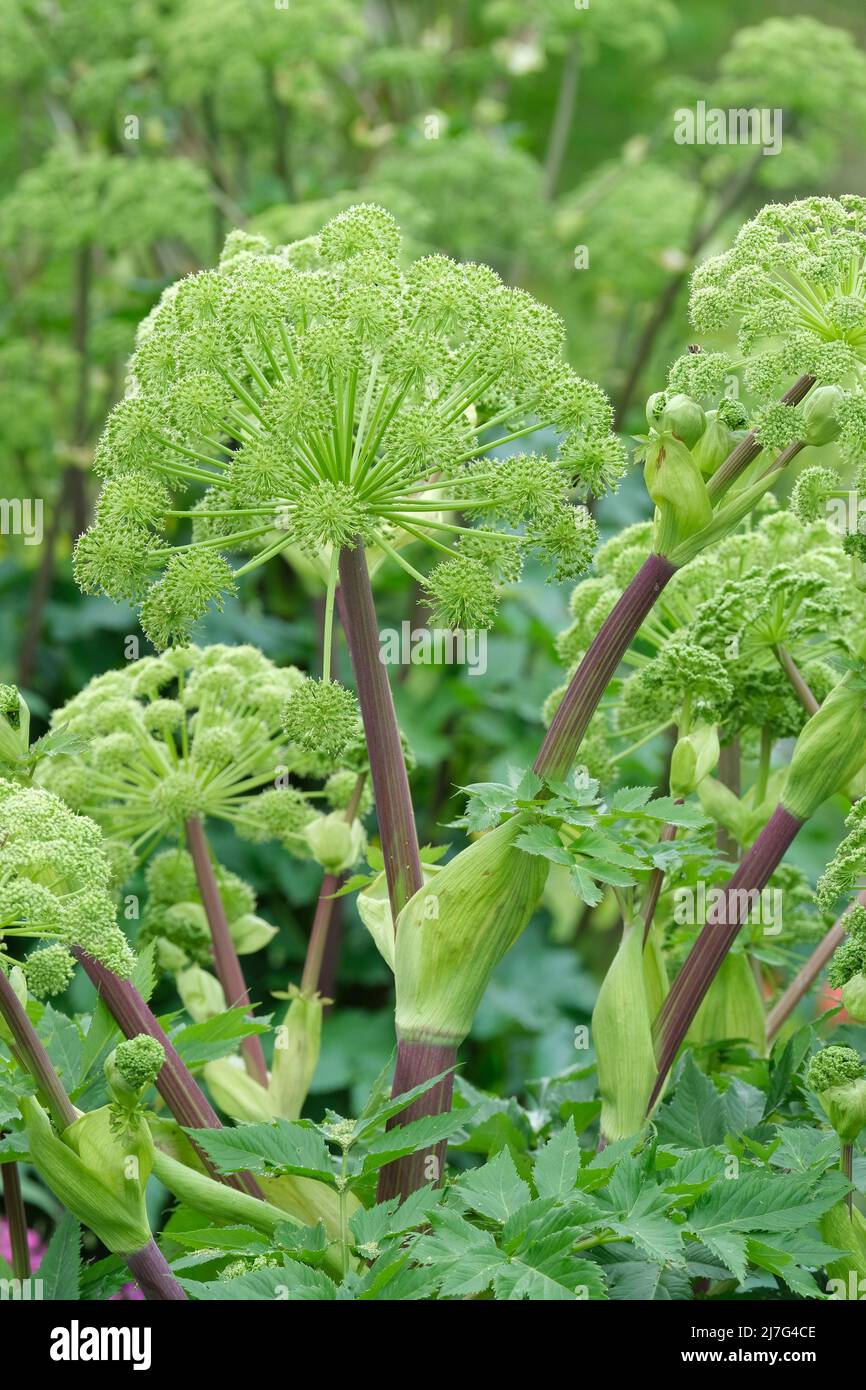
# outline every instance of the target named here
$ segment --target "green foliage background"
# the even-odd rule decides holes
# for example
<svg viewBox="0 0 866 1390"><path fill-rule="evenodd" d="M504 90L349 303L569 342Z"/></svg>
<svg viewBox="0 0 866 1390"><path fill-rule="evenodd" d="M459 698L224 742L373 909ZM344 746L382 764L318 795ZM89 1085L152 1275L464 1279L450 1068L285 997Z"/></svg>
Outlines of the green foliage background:
<svg viewBox="0 0 866 1390"><path fill-rule="evenodd" d="M402 223L412 249L482 260L556 307L567 321L573 365L611 392L626 431L642 428L644 398L688 341L684 287L689 267L766 200L863 189L866 15L856 0L791 5L751 0L595 0L581 13L567 0L471 0L467 3L323 0L141 0L119 7L110 0L0 0L0 403L0 495L44 501L44 543L0 536L0 678L21 682L37 725L92 675L124 662L137 629L130 610L79 595L71 579L70 551L93 506L90 454L105 414L119 393L136 326L169 282L215 260L227 230L238 225L283 241L312 233L328 216L362 198L385 204ZM490 638L484 676L452 668L405 668L394 681L399 717L418 757L413 786L422 840L440 838L457 809L454 787L527 764L539 738L541 701L562 678L553 639L566 623L567 594L529 573ZM614 949L603 910L587 922L570 900L540 916L499 970L482 1006L467 1053L467 1074L479 1085L507 1092L573 1062L573 1026L588 1019L598 977ZM312 1103L361 1095L393 1045L389 978L351 907L345 905L345 950ZM316 669L320 606L296 571L271 567L252 576L224 615L201 624L198 641L252 641L276 661ZM215 850L260 890L260 910L283 930L257 962L252 994L263 1001L297 974L318 888L318 871L273 850L219 840ZM781 155L764 159L748 147L677 146L673 139L673 110L696 102L784 108L785 138ZM796 854L814 876L840 835L841 811L831 807L803 837ZM404 575L389 574L376 594L383 628L417 612ZM645 505L630 482L598 512L604 534L639 518ZM623 770L625 781L661 779L666 751L661 740ZM84 1007L88 987L79 980L73 1004ZM835 30L814 36L812 18Z"/></svg>

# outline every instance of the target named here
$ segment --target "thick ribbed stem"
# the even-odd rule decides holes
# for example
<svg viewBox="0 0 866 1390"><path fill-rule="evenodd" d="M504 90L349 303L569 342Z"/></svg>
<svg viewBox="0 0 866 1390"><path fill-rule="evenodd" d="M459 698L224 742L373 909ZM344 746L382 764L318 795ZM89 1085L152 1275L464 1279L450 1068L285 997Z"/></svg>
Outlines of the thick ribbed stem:
<svg viewBox="0 0 866 1390"><path fill-rule="evenodd" d="M574 674L546 735L534 765L534 771L541 777L562 778L568 774L577 756L582 739L603 695L623 656L659 595L677 570L664 556L654 553L649 555L600 628Z"/></svg>
<svg viewBox="0 0 866 1390"><path fill-rule="evenodd" d="M714 501L725 492L762 451L763 445L755 431L750 431L709 479L707 486L710 497ZM809 375L802 375L781 398L782 403L790 405L800 404L815 382L815 378Z"/></svg>
<svg viewBox="0 0 866 1390"><path fill-rule="evenodd" d="M79 947L73 947L72 952L81 964L126 1039L145 1033L159 1041L165 1051L165 1061L156 1079L155 1085L178 1123L189 1128L221 1128L221 1123L213 1108L133 983L117 976ZM262 1196L259 1186L249 1173L222 1177L202 1153L202 1159L211 1175L256 1197Z"/></svg>
<svg viewBox="0 0 866 1390"><path fill-rule="evenodd" d="M403 1199L427 1183L441 1184L444 1175L446 1140L432 1148L423 1150L396 1160L381 1169L376 1200L381 1202L398 1195ZM457 1048L414 1042L399 1041L392 1096L397 1096L455 1066L457 1057ZM410 1106L389 1122L389 1130L423 1117L442 1114L450 1110L453 1090L453 1070L439 1082L423 1094Z"/></svg>
<svg viewBox="0 0 866 1390"><path fill-rule="evenodd" d="M219 890L209 849L201 819L193 816L186 823L187 841L195 869L198 886L211 934L215 970L229 1007L241 1005L250 1009L250 1000L240 961L231 933L224 905ZM240 1047L248 1075L267 1089L269 1079L261 1039L256 1035L242 1039Z"/></svg>
<svg viewBox="0 0 866 1390"><path fill-rule="evenodd" d="M846 935L848 917L856 906L866 907L866 890L863 890L827 932L770 1011L767 1017L767 1039L771 1041L811 987Z"/></svg>
<svg viewBox="0 0 866 1390"><path fill-rule="evenodd" d="M152 1237L147 1246L136 1252L123 1256L145 1298L150 1301L186 1301L187 1297L183 1289L173 1275L164 1257Z"/></svg>
<svg viewBox="0 0 866 1390"><path fill-rule="evenodd" d="M391 690L384 664L381 660L378 627L364 548L358 537L354 549L343 549L340 558L340 608L348 642L366 738L372 782L390 901L395 924L400 911L422 885L419 848L405 763Z"/></svg>
<svg viewBox="0 0 866 1390"><path fill-rule="evenodd" d="M26 1215L21 1188L19 1166L15 1161L0 1165L5 1215L9 1233L11 1252L11 1265L14 1278L20 1280L30 1279L31 1271L29 1243Z"/></svg>
<svg viewBox="0 0 866 1390"><path fill-rule="evenodd" d="M661 1010L655 1026L658 1075L649 1105L650 1111L661 1091L668 1071L703 999L743 923L758 901L757 896L767 883L804 823L779 805L751 849L746 854L724 890L724 897L709 913L705 924L676 978Z"/></svg>
<svg viewBox="0 0 866 1390"><path fill-rule="evenodd" d="M0 969L0 1010L12 1036L14 1049L22 1064L35 1081L42 1097L58 1129L62 1131L78 1119L78 1113L70 1101L41 1040L38 1036L7 976Z"/></svg>

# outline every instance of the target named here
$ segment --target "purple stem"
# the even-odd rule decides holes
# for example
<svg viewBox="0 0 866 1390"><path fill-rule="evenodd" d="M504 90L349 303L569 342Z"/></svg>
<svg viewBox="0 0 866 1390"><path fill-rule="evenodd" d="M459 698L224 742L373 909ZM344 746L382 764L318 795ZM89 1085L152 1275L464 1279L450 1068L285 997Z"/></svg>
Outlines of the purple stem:
<svg viewBox="0 0 866 1390"><path fill-rule="evenodd" d="M79 947L72 947L72 953L81 964L126 1039L145 1033L159 1041L165 1051L165 1061L156 1079L156 1086L178 1123L189 1128L222 1128L221 1123L216 1113L134 984L117 976ZM199 1151L209 1175L233 1187L260 1199L264 1196L252 1175L245 1172L233 1175L220 1175L204 1154Z"/></svg>
<svg viewBox="0 0 866 1390"><path fill-rule="evenodd" d="M387 1165L380 1172L376 1201L382 1202L398 1195L402 1200L431 1181L439 1186L444 1176L446 1140L435 1146L398 1159ZM455 1066L458 1051L452 1046L430 1045L424 1043L399 1041L392 1095L397 1096ZM401 1126L419 1118L441 1114L450 1110L453 1090L453 1071L388 1123L388 1129Z"/></svg>
<svg viewBox="0 0 866 1390"><path fill-rule="evenodd" d="M354 549L342 549L339 562L340 584L340 610L347 637L367 743L370 768L390 901L395 924L400 911L422 885L419 849L410 792L392 694L385 667L380 658L380 644L376 614L363 544L358 537Z"/></svg>
<svg viewBox="0 0 866 1390"><path fill-rule="evenodd" d="M0 1010L12 1036L14 1049L24 1067L33 1077L58 1129L62 1130L74 1123L78 1116L56 1072L44 1046L5 973L0 969Z"/></svg>
<svg viewBox="0 0 866 1390"><path fill-rule="evenodd" d="M210 930L216 974L222 987L229 1007L240 1005L250 1008L250 1000L242 969L219 890L209 849L201 819L194 816L185 822L187 840L195 869L198 886ZM254 1035L242 1039L240 1048L248 1075L266 1089L270 1082L260 1036Z"/></svg>
<svg viewBox="0 0 866 1390"><path fill-rule="evenodd" d="M17 1162L7 1162L1 1168L4 1206L11 1248L11 1265L14 1278L20 1280L29 1279L31 1272L30 1253L26 1215L21 1188L19 1166Z"/></svg>
<svg viewBox="0 0 866 1390"><path fill-rule="evenodd" d="M648 557L602 625L582 659L548 730L534 764L534 770L538 776L558 779L567 775L575 761L582 739L603 695L623 656L659 595L677 570L670 560L653 552Z"/></svg>
<svg viewBox="0 0 866 1390"><path fill-rule="evenodd" d="M758 456L762 451L763 445L754 429L746 435L708 481L708 489L711 499L716 500ZM801 402L815 383L815 377L803 374L781 398L781 402L788 405L795 405Z"/></svg>
<svg viewBox="0 0 866 1390"><path fill-rule="evenodd" d="M736 938L742 923L754 906L755 895L764 888L804 823L779 805L726 886L724 898L708 913L707 920L675 980L656 1021L658 1075L649 1104L650 1111L662 1089L666 1076L693 1019L728 951Z"/></svg>
<svg viewBox="0 0 866 1390"><path fill-rule="evenodd" d="M138 1251L123 1257L146 1299L153 1301L187 1301L187 1295L173 1275L162 1253L152 1237L148 1244Z"/></svg>

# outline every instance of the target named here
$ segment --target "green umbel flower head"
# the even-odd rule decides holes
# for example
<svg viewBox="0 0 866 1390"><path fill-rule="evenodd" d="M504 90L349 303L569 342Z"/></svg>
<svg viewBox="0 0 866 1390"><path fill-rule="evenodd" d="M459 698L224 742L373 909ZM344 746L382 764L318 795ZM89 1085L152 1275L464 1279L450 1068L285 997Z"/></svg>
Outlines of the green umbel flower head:
<svg viewBox="0 0 866 1390"><path fill-rule="evenodd" d="M866 359L866 199L847 194L839 199L814 197L785 204L769 204L741 229L729 251L706 260L693 274L690 307L692 321L701 332L717 333L735 321L739 324L739 348L748 359L746 382L760 396L776 396L780 385L805 373L816 378L819 384L855 387ZM768 446L782 448L793 441L790 432L794 421L776 411L765 411L758 422Z"/></svg>
<svg viewBox="0 0 866 1390"><path fill-rule="evenodd" d="M254 647L216 644L205 648L190 646L140 660L95 678L53 715L53 726L84 737L75 752L43 761L38 776L76 808L94 816L115 841L131 847L136 857L146 856L164 837L177 837L190 817L207 816L230 822L242 837L258 841L277 839L301 856L309 855L303 831L319 814L309 791L289 785L294 772L307 782L345 768L333 737L341 731L363 763L365 752L352 694L333 684L352 708L342 727L333 716L325 721L327 747L296 734L289 742L282 724L284 713L303 706L309 691L323 688L292 667L278 668ZM172 901L188 902L196 896L192 889Z"/></svg>
<svg viewBox="0 0 866 1390"><path fill-rule="evenodd" d="M141 602L143 628L158 647L186 640L194 620L232 591L236 577L292 547L307 552L333 595L339 549L363 544L375 563L387 558L429 584L401 553L419 539L447 558L429 583L437 620L491 619L503 534L514 549L538 551L555 577L574 577L587 567L595 538L593 521L571 501L576 491L615 481L625 466L625 448L611 433L612 410L602 390L577 376L563 360L564 327L556 314L484 267L432 255L402 268L399 230L389 212L362 204L338 215L315 238L274 249L256 243L228 255L221 267L187 277L171 287L141 327L125 399L111 412L93 463L105 480L95 526L81 538L76 551L76 574L83 590ZM494 446L529 436L551 426L562 440L556 461L530 455L494 456ZM468 535L473 541L472 561L459 560L455 544ZM478 566L485 569L482 610L475 612Z"/></svg>
<svg viewBox="0 0 866 1390"><path fill-rule="evenodd" d="M116 907L112 893L112 869L104 850L102 831L94 821L75 813L52 792L0 780L0 956L4 934L54 938L65 946L80 946L122 977L131 974L134 956L116 920ZM64 988L69 978L57 952L46 962L38 957L47 953L37 952L26 966L38 985Z"/></svg>

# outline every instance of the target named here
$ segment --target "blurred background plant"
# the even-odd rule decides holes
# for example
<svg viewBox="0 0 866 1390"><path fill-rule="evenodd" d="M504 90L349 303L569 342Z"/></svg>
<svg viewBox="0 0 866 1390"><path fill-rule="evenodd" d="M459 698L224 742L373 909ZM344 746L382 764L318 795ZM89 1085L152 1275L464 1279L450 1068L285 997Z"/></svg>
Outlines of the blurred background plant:
<svg viewBox="0 0 866 1390"><path fill-rule="evenodd" d="M41 545L16 534L0 535L0 679L18 682L33 714L33 738L90 679L150 653L130 608L79 594L71 575L72 544L92 519L95 480L88 470L102 421L120 394L137 324L178 275L214 264L232 227L279 242L305 237L359 198L386 206L405 229L407 258L435 251L488 264L557 309L566 322L572 366L609 390L624 434L644 432L644 399L690 342L686 288L693 264L729 244L732 231L766 201L863 189L866 122L866 17L856 0L786 4L782 0L594 1L583 9L566 0L437 0L420 7L403 0L217 0L139 0L121 10L104 0L0 0L0 402L0 493L6 501L31 498L42 501ZM461 843L455 788L530 764L542 729L541 707L579 651L557 653L557 634L595 621L586 601L629 578L627 554L604 557L568 616L569 586L546 584L540 568L529 564L518 592L507 593L482 676L460 666L404 665L393 680L399 720L415 759L412 782L421 839ZM574 1027L589 1021L599 979L615 948L618 907L610 891L590 910L552 875L542 911L494 976L466 1049L466 1083L508 1093L574 1063ZM390 975L346 896L331 939L344 936L338 980L309 1105L355 1105L393 1045ZM217 861L249 884L275 934L246 964L251 997L264 1002L300 975L323 870L311 856L292 858L215 820L208 830ZM248 574L223 612L196 625L197 643L256 644L272 662L317 674L322 631L321 590L298 558ZM769 156L753 145L675 142L675 111L705 106L782 109L782 149ZM602 740L586 760L606 785L668 784L669 736L664 731L611 764ZM842 801L823 810L796 845L791 861L813 883L842 835ZM410 577L391 566L375 579L380 624L398 629L410 602L425 623ZM603 539L647 515L638 477L594 507ZM160 1012L179 1007L170 974L157 988ZM71 1008L88 1009L91 989L82 976L70 988ZM348 656L339 635L333 674L349 683ZM783 765L790 733L781 720L774 759ZM507 1131L506 1110L490 1115L490 1135ZM569 1100L593 1093L588 1077ZM131 886L147 899L142 870ZM733 332L718 345L737 354Z"/></svg>

